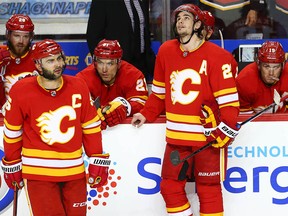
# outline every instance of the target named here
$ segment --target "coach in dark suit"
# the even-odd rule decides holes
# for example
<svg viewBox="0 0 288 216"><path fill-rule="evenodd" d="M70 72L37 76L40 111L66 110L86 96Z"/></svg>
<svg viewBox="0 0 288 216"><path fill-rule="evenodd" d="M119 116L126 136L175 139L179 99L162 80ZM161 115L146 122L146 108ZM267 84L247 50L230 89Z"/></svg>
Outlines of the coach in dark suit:
<svg viewBox="0 0 288 216"><path fill-rule="evenodd" d="M95 47L101 39L118 40L123 50L123 55L122 59L128 61L142 71L147 80L152 80L155 61L155 55L151 47L149 24L149 0L92 0L87 29L87 40L90 52L92 55Z"/></svg>

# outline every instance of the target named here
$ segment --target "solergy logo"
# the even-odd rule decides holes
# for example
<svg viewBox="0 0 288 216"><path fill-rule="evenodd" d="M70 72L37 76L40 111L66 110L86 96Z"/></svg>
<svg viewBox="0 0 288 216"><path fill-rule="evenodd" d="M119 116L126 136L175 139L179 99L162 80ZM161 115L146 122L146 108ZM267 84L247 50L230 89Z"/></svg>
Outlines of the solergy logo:
<svg viewBox="0 0 288 216"><path fill-rule="evenodd" d="M256 166L247 159L247 161L235 162L238 166L231 166L227 171L227 175L226 179L223 184L225 189L230 193L235 194L244 193L248 194L249 193L259 194L259 196L264 196L268 198L266 199L271 199L271 203L274 205L288 205L288 166L284 166L272 167L273 166L267 159L260 163L263 165ZM149 157L141 160L138 164L138 173L142 178L151 180L155 182L155 186L151 187L143 186L140 182L138 188L138 193L145 195L150 195L158 193L160 190L160 183L161 179L160 175L159 168L161 168L161 159L154 157ZM272 195L263 189L268 187L275 192L273 194ZM235 159L231 159L231 149L230 147L229 161L233 161ZM147 170L147 167L152 167L153 165L154 169ZM268 181L269 186L267 184Z"/></svg>
<svg viewBox="0 0 288 216"><path fill-rule="evenodd" d="M272 196L271 199L272 204L279 205L288 205L288 168L287 164L288 154L288 147L285 145L273 145L269 146L265 145L252 145L246 146L241 144L237 146L228 146L228 155L229 161L232 165L228 170L226 179L224 183L224 187L228 192L237 194L244 193L255 193L260 195L265 194L266 197Z"/></svg>
<svg viewBox="0 0 288 216"><path fill-rule="evenodd" d="M274 204L281 205L288 204L288 181L282 185L280 184L281 180L286 173L286 180L287 178L288 170L288 166L283 166L272 169L267 166L261 166L259 167L254 167L252 170L252 174L250 178L248 177L248 171L246 171L240 167L232 167L228 169L226 180L224 182L224 186L227 191L231 193L241 193L248 192L247 185L252 183L252 193L261 193L260 187L264 182L267 178L270 178L270 186L275 191L279 193L286 193L287 197L283 198L272 197L272 203Z"/></svg>

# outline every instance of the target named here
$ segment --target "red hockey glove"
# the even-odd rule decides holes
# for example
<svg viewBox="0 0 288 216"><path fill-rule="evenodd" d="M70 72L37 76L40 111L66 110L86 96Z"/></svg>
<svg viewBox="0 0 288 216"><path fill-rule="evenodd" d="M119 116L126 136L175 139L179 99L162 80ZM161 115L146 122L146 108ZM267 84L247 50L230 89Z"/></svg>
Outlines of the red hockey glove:
<svg viewBox="0 0 288 216"><path fill-rule="evenodd" d="M20 190L24 185L24 183L22 177L22 162L19 158L19 160L11 161L6 161L3 156L1 166L4 173L4 177L5 181L9 188L14 189L16 185Z"/></svg>
<svg viewBox="0 0 288 216"><path fill-rule="evenodd" d="M237 130L231 128L223 122L221 122L218 126L219 120L219 111L218 107L214 106L209 107L208 105L202 105L202 110L201 108L202 113L200 115L200 120L204 128L204 134L207 138L207 142L211 142L213 141L216 143L211 145L216 148L224 148L231 144L235 137L237 136L238 132Z"/></svg>
<svg viewBox="0 0 288 216"><path fill-rule="evenodd" d="M130 115L131 111L131 106L129 102L125 99L122 97L117 97L106 106L102 109L102 113L104 113L105 120L109 127L111 127L116 125L120 123Z"/></svg>
<svg viewBox="0 0 288 216"><path fill-rule="evenodd" d="M0 67L5 66L9 64L11 60L10 53L8 50L4 49L0 49Z"/></svg>
<svg viewBox="0 0 288 216"><path fill-rule="evenodd" d="M213 106L209 107L208 105L202 105L201 108L200 120L204 128L204 135L206 136L210 136L211 132L215 130L218 124L219 120L219 111L217 107Z"/></svg>
<svg viewBox="0 0 288 216"><path fill-rule="evenodd" d="M92 155L89 160L90 161L88 169L89 174L88 183L89 183L91 188L97 188L102 186L107 182L108 174L108 169L111 162L111 160L109 160L109 154L95 154L97 155Z"/></svg>
<svg viewBox="0 0 288 216"><path fill-rule="evenodd" d="M216 129L217 130L212 131L210 136L207 137L207 141L209 142L216 141L216 143L211 145L214 147L217 148L225 148L230 145L238 134L238 130L233 129L227 125L223 122L221 122Z"/></svg>

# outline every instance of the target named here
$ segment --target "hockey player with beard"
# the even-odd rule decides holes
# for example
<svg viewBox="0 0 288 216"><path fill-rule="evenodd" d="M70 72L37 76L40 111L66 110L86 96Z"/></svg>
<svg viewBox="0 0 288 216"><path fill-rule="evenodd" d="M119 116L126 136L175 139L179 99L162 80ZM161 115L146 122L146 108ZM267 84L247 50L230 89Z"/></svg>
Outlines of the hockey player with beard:
<svg viewBox="0 0 288 216"><path fill-rule="evenodd" d="M65 68L65 57L61 47L54 40L44 40L32 45L32 55L37 69L40 75L22 79L13 85L9 94L4 123L4 156L1 164L7 185L14 190L21 189L24 185L31 214L35 216L50 215L69 215L86 216L86 201L87 197L85 168L82 155L84 148L86 155L90 158L88 183L94 188L102 186L106 183L108 175L108 168L110 163L109 154L102 154L102 141L99 117L90 97L89 91L85 82L79 78L62 74Z"/></svg>
<svg viewBox="0 0 288 216"><path fill-rule="evenodd" d="M220 47L206 40L202 34L203 26L202 21L202 11L196 6L192 4L184 4L175 9L173 16L175 20L174 29L177 39L169 40L162 44L157 55L151 94L142 110L138 113L134 114L131 122L133 126L141 127L146 121L153 122L165 108L166 115L166 139L167 143L162 164L162 168L160 190L166 204L168 215L187 216L193 215L185 190L187 179L192 175L191 171L193 166L197 192L199 197L201 216L224 216L221 182L225 177L227 157L227 146L231 144L238 132L236 126L239 109L238 95L233 74L237 72L237 64L232 55ZM171 151L178 150L181 160L210 141L214 141L214 145L182 163L175 166L170 161Z"/></svg>
<svg viewBox="0 0 288 216"><path fill-rule="evenodd" d="M6 33L7 45L1 47L0 52L0 73L1 78L0 81L0 107L2 107L5 102L11 88L13 84L23 77L31 75L36 70L35 65L31 57L31 43L33 39L34 35L34 25L32 21L29 16L20 14L13 14L6 23Z"/></svg>

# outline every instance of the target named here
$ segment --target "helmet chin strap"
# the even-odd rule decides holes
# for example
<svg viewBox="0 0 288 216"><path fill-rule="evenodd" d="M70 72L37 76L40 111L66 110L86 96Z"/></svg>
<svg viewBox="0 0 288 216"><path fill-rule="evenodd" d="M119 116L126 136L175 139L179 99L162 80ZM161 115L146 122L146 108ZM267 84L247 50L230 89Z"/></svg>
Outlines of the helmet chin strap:
<svg viewBox="0 0 288 216"><path fill-rule="evenodd" d="M193 32L190 36L188 40L186 42L182 42L179 37L178 41L183 45L184 45L189 43L194 33L194 30Z"/></svg>
<svg viewBox="0 0 288 216"><path fill-rule="evenodd" d="M200 30L198 28L196 31L194 30L194 26L193 25L193 30L189 38L186 42L182 42L178 36L178 39L179 43L182 43L180 44L185 45L189 43L191 39L195 32L196 33Z"/></svg>

